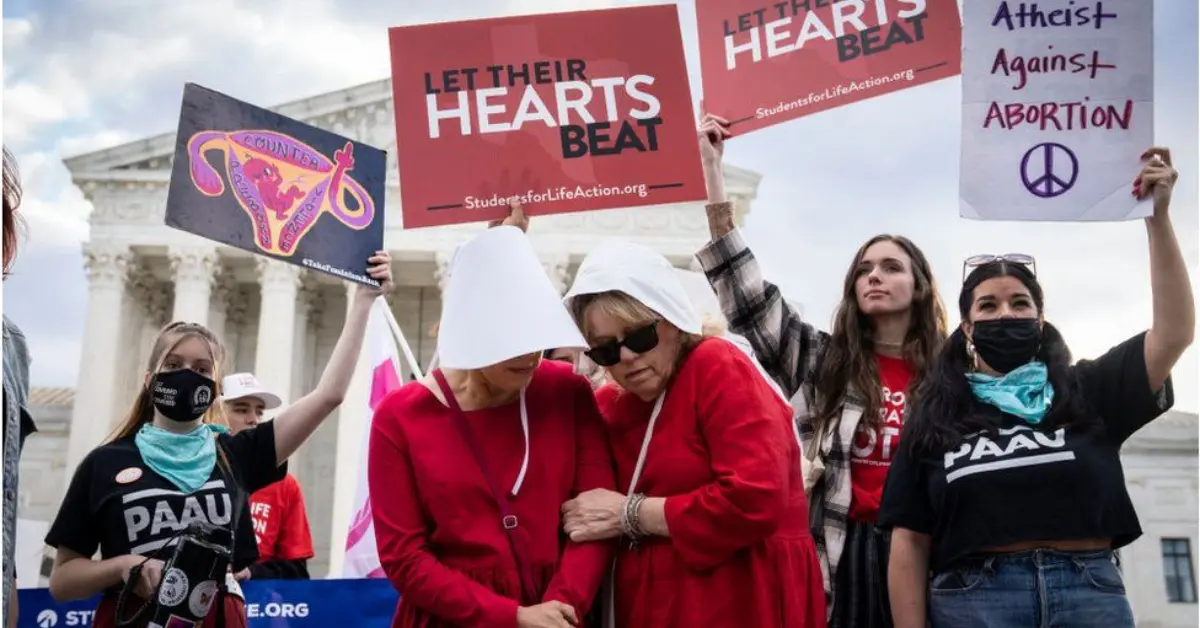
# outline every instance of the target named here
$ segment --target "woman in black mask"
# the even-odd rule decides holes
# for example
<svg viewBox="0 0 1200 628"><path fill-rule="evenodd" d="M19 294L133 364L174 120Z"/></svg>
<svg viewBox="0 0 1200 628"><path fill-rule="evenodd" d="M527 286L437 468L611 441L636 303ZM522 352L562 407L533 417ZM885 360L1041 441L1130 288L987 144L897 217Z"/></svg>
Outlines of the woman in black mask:
<svg viewBox="0 0 1200 628"><path fill-rule="evenodd" d="M96 628L113 628L153 600L165 607L187 609L194 616L205 617L202 628L247 626L245 603L234 575L254 563L258 554L247 496L286 476L287 460L343 401L363 342L372 303L383 291L363 285L358 288L339 339L316 389L295 402L272 421L229 435L217 402L225 353L221 342L207 327L178 321L165 327L153 344L144 382L128 414L110 441L90 452L78 467L45 542L58 550L48 588L58 601L78 600L103 593L92 624ZM210 527L210 537L226 547L233 539L228 575L198 582L164 567L180 537L194 524ZM382 251L369 259L368 274L381 282L384 291L391 286L390 257ZM144 627L153 610L147 610L128 626ZM118 602L126 599L118 618Z"/></svg>
<svg viewBox="0 0 1200 628"><path fill-rule="evenodd" d="M1044 319L1044 296L1030 255L978 256L968 259L958 307L964 323L949 339L917 395L886 482L879 523L893 528L888 584L896 628L988 626L998 628L1050 625L1065 627L1133 627L1133 617L1112 552L1141 536L1139 521L1126 488L1119 453L1125 440L1174 404L1170 371L1194 338L1195 308L1185 264L1167 212L1176 175L1166 149L1152 149L1142 157L1149 161L1134 184L1135 197L1154 196L1154 215L1147 219L1154 318L1150 329L1121 343L1097 359L1074 364L1061 334Z"/></svg>

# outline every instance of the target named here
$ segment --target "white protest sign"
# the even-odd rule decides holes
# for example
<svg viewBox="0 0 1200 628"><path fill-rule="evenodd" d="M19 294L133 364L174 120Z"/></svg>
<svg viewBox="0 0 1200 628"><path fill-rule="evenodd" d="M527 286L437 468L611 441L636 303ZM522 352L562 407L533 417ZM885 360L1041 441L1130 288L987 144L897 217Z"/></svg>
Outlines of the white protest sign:
<svg viewBox="0 0 1200 628"><path fill-rule="evenodd" d="M1142 166L1140 155L1153 143L1153 2L1146 0L1043 0L1036 2L1013 2L1002 0L969 0L963 3L963 100L960 187L960 215L971 219L1037 221L1086 221L1123 220L1148 216L1153 207L1132 197L1132 184Z"/></svg>

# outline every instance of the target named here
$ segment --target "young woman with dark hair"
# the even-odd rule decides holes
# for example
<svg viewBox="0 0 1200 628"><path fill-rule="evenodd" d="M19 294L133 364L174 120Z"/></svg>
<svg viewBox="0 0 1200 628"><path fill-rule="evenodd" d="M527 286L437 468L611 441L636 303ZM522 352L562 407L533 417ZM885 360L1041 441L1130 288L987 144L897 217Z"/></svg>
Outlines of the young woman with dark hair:
<svg viewBox="0 0 1200 628"><path fill-rule="evenodd" d="M819 552L831 626L839 628L870 628L891 626L886 581L889 538L874 526L886 476L903 425L909 391L916 388L947 334L947 318L929 264L920 249L904 236L876 235L859 248L845 276L841 301L836 310L832 333L821 331L808 322L783 298L777 286L763 279L759 265L734 224L733 207L724 197L723 142L730 135L726 121L706 114L699 129L709 200L707 208L712 241L696 255L717 295L731 330L747 339L763 367L791 399L796 427L802 446L804 483L809 494L812 532Z"/></svg>
<svg viewBox="0 0 1200 628"><path fill-rule="evenodd" d="M37 430L27 409L30 358L24 333L4 314L3 319L3 410L4 417L3 442L3 563L6 567L3 576L4 603L3 613L9 628L16 626L17 608L15 553L15 539L19 460L26 437ZM17 225L20 221L18 214L22 192L16 160L8 149L3 148L3 277L7 280L16 257L18 245Z"/></svg>
<svg viewBox="0 0 1200 628"><path fill-rule="evenodd" d="M1098 359L1074 364L1061 334L1045 320L1044 296L1030 255L971 257L958 304L963 323L948 340L919 392L889 475L879 519L880 525L894 528L889 573L892 611L897 627L1036 626L1132 628L1133 617L1112 552L1141 536L1140 524L1126 488L1119 452L1125 440L1174 404L1170 371L1194 338L1195 307L1185 265L1167 213L1176 175L1166 149L1152 149L1142 156L1149 161L1133 186L1137 197L1153 194L1155 212L1146 221L1149 238L1153 316L1151 328L1115 346Z"/></svg>
<svg viewBox="0 0 1200 628"><path fill-rule="evenodd" d="M364 338L372 302L391 285L390 257L382 250L368 260L368 274L382 283L382 288L359 285L340 336L315 390L298 400L270 422L230 434L218 402L225 358L222 343L206 326L177 321L165 327L154 342L142 384L128 414L108 442L92 450L78 466L45 542L57 550L49 584L51 595L59 601L79 600L103 593L93 619L94 628L110 628L133 616L130 628L146 627L151 612L134 615L152 600L163 601L162 591L187 592L178 579L164 579L164 562L182 534L194 523L220 530L232 537L230 572L224 582L192 583L191 609L207 604L203 628L247 626L246 608L237 580L259 556L247 496L285 477L288 459L341 403L349 385ZM127 588L131 593L118 619L118 600ZM195 594L203 589L214 595Z"/></svg>

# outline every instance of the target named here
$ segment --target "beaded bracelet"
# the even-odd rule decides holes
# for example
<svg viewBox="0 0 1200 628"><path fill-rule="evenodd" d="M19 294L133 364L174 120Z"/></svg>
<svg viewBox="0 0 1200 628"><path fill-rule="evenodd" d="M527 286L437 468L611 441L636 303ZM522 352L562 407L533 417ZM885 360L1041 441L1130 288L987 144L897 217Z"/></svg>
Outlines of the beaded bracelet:
<svg viewBox="0 0 1200 628"><path fill-rule="evenodd" d="M644 494L636 493L629 496L626 501L620 517L620 526L623 534L633 539L647 536L646 532L640 524L640 515L639 511L641 503L645 498Z"/></svg>

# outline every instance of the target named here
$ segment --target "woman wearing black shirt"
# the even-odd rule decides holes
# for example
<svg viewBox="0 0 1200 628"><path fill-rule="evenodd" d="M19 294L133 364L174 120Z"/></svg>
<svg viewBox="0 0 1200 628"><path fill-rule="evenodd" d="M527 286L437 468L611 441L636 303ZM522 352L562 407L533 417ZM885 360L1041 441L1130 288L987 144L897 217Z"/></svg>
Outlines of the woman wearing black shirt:
<svg viewBox="0 0 1200 628"><path fill-rule="evenodd" d="M50 579L50 592L59 602L80 599L104 592L92 624L96 628L115 627L118 594L134 572L133 593L121 613L124 620L153 598L162 577L164 551L190 524L201 523L233 531L232 571L224 583L234 595L217 595L220 606L212 605L203 626L216 627L219 613L228 628L246 626L245 605L233 575L254 563L258 555L247 495L285 477L288 459L341 402L348 387L364 337L372 302L382 290L360 285L340 337L317 388L269 423L229 435L217 403L224 351L220 340L204 326L176 321L163 329L153 346L144 383L128 415L111 440L88 454L78 467L45 543L58 549ZM384 251L370 257L368 273L387 289L390 285L390 259ZM144 626L151 613L145 612L132 626ZM99 548L100 560L91 558Z"/></svg>
<svg viewBox="0 0 1200 628"><path fill-rule="evenodd" d="M1149 161L1133 185L1136 197L1153 194L1154 212L1147 220L1154 316L1151 328L1119 344L1098 359L1071 365L1070 353L1057 329L1044 321L1043 296L1030 256L977 256L966 263L975 268L965 280L958 304L964 323L948 340L929 379L920 389L887 480L879 523L894 528L888 582L896 628L933 626L1006 628L1044 625L1115 628L1134 625L1132 614L1112 551L1135 540L1142 531L1126 488L1119 453L1123 441L1174 404L1170 370L1194 338L1195 308L1186 267L1167 214L1176 174L1166 149L1152 149L1142 156Z"/></svg>

